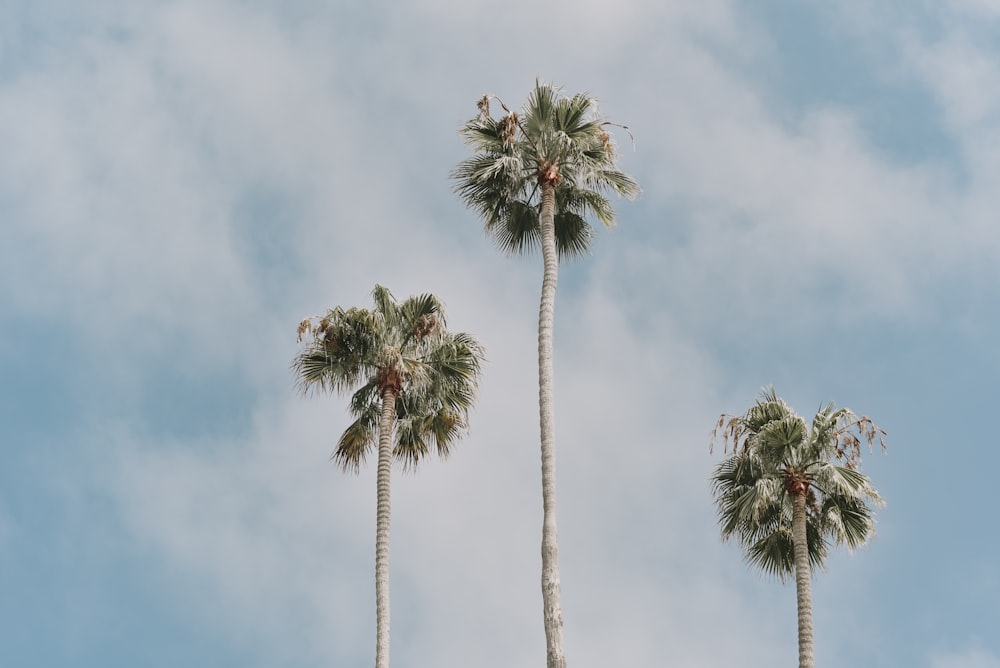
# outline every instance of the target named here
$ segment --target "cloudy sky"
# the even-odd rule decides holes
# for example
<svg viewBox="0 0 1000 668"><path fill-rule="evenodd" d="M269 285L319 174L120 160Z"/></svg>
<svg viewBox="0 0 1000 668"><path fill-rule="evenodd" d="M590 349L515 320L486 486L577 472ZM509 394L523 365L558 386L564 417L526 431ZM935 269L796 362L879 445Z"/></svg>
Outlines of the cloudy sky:
<svg viewBox="0 0 1000 668"><path fill-rule="evenodd" d="M344 476L328 459L347 417L340 397L297 397L289 368L298 320L333 305L367 305L377 281L401 297L432 290L446 302L451 329L477 335L489 356L470 433L451 458L393 478L392 659L399 666L539 667L544 659L539 580L540 501L535 343L540 258L503 258L452 192L447 174L467 153L456 132L485 91L519 107L537 77L598 97L604 114L632 128L636 147L621 135L623 167L643 184L641 199L618 204L619 227L597 238L591 257L563 266L556 310L556 380L560 542L567 652L571 666L768 667L795 663L795 589L748 571L736 546L720 542L707 479L721 454L709 454L709 433L720 412L741 413L769 383L804 415L830 400L869 415L888 432L888 452L867 455L864 468L887 499L873 543L856 554L835 553L813 585L818 666L1000 668L1000 539L994 505L1000 322L1000 4L996 0L796 2L773 0L414 2L12 0L0 8L0 664L18 667L298 667L368 665L374 654L374 466Z"/></svg>

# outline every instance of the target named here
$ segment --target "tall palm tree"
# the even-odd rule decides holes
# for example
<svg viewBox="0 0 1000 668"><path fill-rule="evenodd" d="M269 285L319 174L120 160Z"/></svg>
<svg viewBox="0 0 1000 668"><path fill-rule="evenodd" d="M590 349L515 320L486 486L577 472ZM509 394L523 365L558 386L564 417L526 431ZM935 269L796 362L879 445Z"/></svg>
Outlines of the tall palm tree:
<svg viewBox="0 0 1000 668"><path fill-rule="evenodd" d="M442 303L432 294L414 296L399 304L387 289L377 284L373 292L375 309L330 309L325 316L306 319L298 326L299 341L307 340L292 364L302 393L319 390L353 394L348 408L355 418L342 435L332 457L343 470L356 472L377 441L376 603L377 623L376 668L389 667L389 553L391 464L394 457L407 469L415 466L434 448L443 458L467 426L467 413L475 399L483 354L480 344L468 334L447 332Z"/></svg>
<svg viewBox="0 0 1000 668"><path fill-rule="evenodd" d="M797 595L799 667L813 668L813 636L811 590L811 568L822 568L831 543L846 544L850 550L862 546L874 532L873 507L883 505L882 498L859 468L863 440L871 450L875 438L884 450L883 432L872 421L845 408L835 409L833 402L820 409L809 425L770 388L763 391L754 405L742 416L721 416L712 437L723 440L726 450L732 445L732 454L717 467L711 480L724 540L735 536L743 548L751 565L782 580L794 574Z"/></svg>
<svg viewBox="0 0 1000 668"><path fill-rule="evenodd" d="M632 199L640 192L636 181L618 168L616 149L606 129L614 124L600 116L594 99L584 94L565 96L558 88L538 81L521 114L511 111L500 99L488 94L478 102L479 115L466 123L460 133L475 155L461 162L452 173L459 196L484 219L485 229L504 253L521 254L541 248L544 267L538 324L539 400L543 499L542 574L543 616L546 636L548 668L564 668L566 661L563 647L556 518L555 460L552 351L554 308L559 259L586 253L594 231L585 217L591 214L609 228L615 223L613 208L606 195L613 193ZM496 99L505 113L498 119L493 118L489 105Z"/></svg>

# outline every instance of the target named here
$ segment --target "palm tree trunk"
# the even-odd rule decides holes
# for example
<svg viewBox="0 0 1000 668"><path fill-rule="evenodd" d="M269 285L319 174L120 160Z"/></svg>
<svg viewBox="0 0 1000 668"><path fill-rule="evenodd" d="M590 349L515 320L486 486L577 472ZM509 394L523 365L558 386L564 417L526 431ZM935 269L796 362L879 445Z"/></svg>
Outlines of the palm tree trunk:
<svg viewBox="0 0 1000 668"><path fill-rule="evenodd" d="M556 519L556 497L553 387L553 339L554 305L557 284L558 264L554 226L555 184L542 184L540 220L542 249L544 269L539 317L538 348L540 429L543 503L542 554L542 577L543 615L547 649L547 668L565 668L566 662L563 646L563 619L560 601L560 583Z"/></svg>
<svg viewBox="0 0 1000 668"><path fill-rule="evenodd" d="M813 630L811 598L811 580L806 528L806 493L793 494L793 537L798 619L799 668L813 668Z"/></svg>
<svg viewBox="0 0 1000 668"><path fill-rule="evenodd" d="M377 625L376 668L389 668L390 633L389 560L390 514L390 493L392 450L392 432L395 416L395 392L391 389L385 389L382 395L382 409L379 428L377 487L376 556L375 562L376 580L376 603Z"/></svg>

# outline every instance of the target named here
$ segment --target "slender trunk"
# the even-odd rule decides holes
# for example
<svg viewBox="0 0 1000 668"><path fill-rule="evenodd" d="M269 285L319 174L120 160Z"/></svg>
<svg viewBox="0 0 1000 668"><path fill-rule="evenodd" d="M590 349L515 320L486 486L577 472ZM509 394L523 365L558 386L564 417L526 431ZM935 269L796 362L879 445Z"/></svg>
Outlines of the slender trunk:
<svg viewBox="0 0 1000 668"><path fill-rule="evenodd" d="M547 651L547 668L565 668L566 662L563 645L563 619L560 601L560 583L556 519L555 453L553 392L553 338L554 304L557 284L558 264L554 227L555 185L547 184L542 186L540 219L542 250L544 268L539 318L538 349L539 379L539 397L543 501L542 556L542 578L543 614Z"/></svg>
<svg viewBox="0 0 1000 668"><path fill-rule="evenodd" d="M793 537L798 618L798 634L799 668L813 668L813 633L810 566L808 552L806 524L806 493L793 495Z"/></svg>
<svg viewBox="0 0 1000 668"><path fill-rule="evenodd" d="M379 428L378 463L377 474L377 514L375 571L376 575L376 603L377 625L376 668L389 668L390 630L389 563L390 511L390 493L392 450L392 433L395 417L395 393L393 389L386 389L382 395L382 410Z"/></svg>

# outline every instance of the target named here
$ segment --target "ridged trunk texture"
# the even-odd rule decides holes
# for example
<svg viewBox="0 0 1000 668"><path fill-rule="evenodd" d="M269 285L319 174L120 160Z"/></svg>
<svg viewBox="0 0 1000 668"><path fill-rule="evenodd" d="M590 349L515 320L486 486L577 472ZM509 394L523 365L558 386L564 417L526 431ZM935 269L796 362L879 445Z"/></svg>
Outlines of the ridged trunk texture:
<svg viewBox="0 0 1000 668"><path fill-rule="evenodd" d="M563 645L563 619L560 600L560 584L556 516L555 450L553 390L554 383L553 360L553 339L554 305L558 273L558 261L554 228L555 184L542 184L540 220L542 252L544 268L539 317L538 348L540 429L543 503L542 556L542 576L543 614L547 651L547 668L565 668L566 662Z"/></svg>
<svg viewBox="0 0 1000 668"><path fill-rule="evenodd" d="M390 495L392 455L392 433L395 417L395 391L387 388L382 395L382 410L379 427L377 482L377 512L375 568L376 576L376 603L377 625L376 668L389 668L390 633L389 561L390 515L391 510Z"/></svg>
<svg viewBox="0 0 1000 668"><path fill-rule="evenodd" d="M798 618L798 634L799 668L813 668L813 631L811 593L811 579L807 540L806 493L793 494L793 537Z"/></svg>

